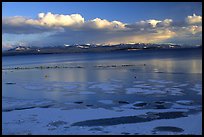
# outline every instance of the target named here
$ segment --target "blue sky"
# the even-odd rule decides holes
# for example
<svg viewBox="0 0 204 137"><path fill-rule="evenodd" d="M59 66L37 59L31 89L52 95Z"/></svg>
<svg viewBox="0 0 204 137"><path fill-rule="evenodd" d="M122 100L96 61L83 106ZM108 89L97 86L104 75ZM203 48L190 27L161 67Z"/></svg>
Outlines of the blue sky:
<svg viewBox="0 0 204 137"><path fill-rule="evenodd" d="M176 20L181 20L185 17L193 13L200 15L202 14L202 5L200 1L200 3L190 2L11 2L7 3L3 2L3 16L16 16L16 15L29 17L34 18L36 17L38 13L43 12L50 12L58 14L73 14L77 13L82 15L85 19L89 20L97 17L102 18L109 20L119 20L123 22L132 23L136 21L150 19L156 19L161 20L169 18Z"/></svg>
<svg viewBox="0 0 204 137"><path fill-rule="evenodd" d="M3 44L10 48L18 43L30 43L38 42L42 45L46 45L45 40L53 40L53 38L61 38L51 42L56 43L60 40L64 42L58 44L67 43L65 44L82 43L121 43L122 41L127 42L142 42L137 39L142 39L145 41L144 37L150 37L155 39L149 42L157 42L189 43L199 44L202 40L201 36L202 30L202 2L3 2L2 12L3 20ZM71 36L73 36L72 40L64 40ZM78 32L74 31L76 28L76 24L78 24ZM115 31L115 26L119 26L119 30ZM41 37L45 38L43 41L37 40ZM44 13L40 15L44 18L39 18L39 13ZM96 36L93 40L90 35ZM79 37L82 40L80 41L75 38ZM176 37L181 35L184 36L180 38ZM86 33L84 33L83 29L86 29ZM87 37L87 32L90 36L91 37ZM79 30L79 21L81 25ZM104 40L95 40L99 38ZM49 24L44 26L41 24ZM73 14L74 19L71 19ZM62 17L58 15L64 15ZM53 20L56 24L53 24ZM107 28L109 32L107 34ZM14 38L14 40L10 39Z"/></svg>

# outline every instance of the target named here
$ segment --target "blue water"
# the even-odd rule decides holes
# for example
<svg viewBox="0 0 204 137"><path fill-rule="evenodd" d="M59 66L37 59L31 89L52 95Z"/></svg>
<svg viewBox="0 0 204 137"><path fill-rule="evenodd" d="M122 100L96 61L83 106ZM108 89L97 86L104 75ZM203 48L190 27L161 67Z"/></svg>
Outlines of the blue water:
<svg viewBox="0 0 204 137"><path fill-rule="evenodd" d="M71 67L80 66L83 68L69 68L47 69L43 69L15 70L17 69L10 70L6 70L3 73L3 78L2 82L3 86L3 95L8 97L13 96L21 98L34 98L39 96L39 92L26 92L28 90L19 86L15 87L22 92L16 92L11 89L15 86L5 85L6 82L20 82L29 83L36 82L40 83L55 82L83 82L85 85L83 90L90 90L86 84L86 82L109 82L113 79L121 80L126 87L131 86L133 81L138 80L146 81L149 79L163 80L167 80L180 83L201 84L202 82L202 51L199 49L173 49L171 50L154 50L132 51L111 52L103 53L86 53L64 54L57 54L35 55L11 56L7 56L2 58L3 64L3 69L8 68L13 68L17 66L22 67L29 67L31 68L37 66L66 66ZM122 65L134 65L132 66L122 67ZM102 68L96 66L100 65L105 66ZM107 67L107 66L117 65L115 67ZM29 96L31 93L35 96ZM49 77L44 77L47 75ZM39 97L44 97L42 95ZM43 92L47 92L43 90ZM63 97L63 93L61 96Z"/></svg>
<svg viewBox="0 0 204 137"><path fill-rule="evenodd" d="M66 110L80 108L87 108L87 105L91 105L95 108L102 108L114 111L114 109L121 109L122 104L118 103L118 101L126 101L132 104L138 101L142 101L151 104L157 101L163 101L171 105L166 108L162 108L158 109L151 105L143 108L142 109L151 111L152 109L159 110L172 111L172 109L182 111L187 111L186 115L197 114L202 112L202 53L201 49L172 49L170 50L151 50L129 51L98 53L86 53L64 54L29 55L15 56L8 56L2 57L3 66L2 67L2 111L5 117L9 113L21 112L21 109L27 107L31 109L38 107L38 102L47 102L51 101L50 108L57 108ZM179 108L173 108L174 105L178 105L176 101L184 101L182 100L192 101L192 104L185 104ZM202 126L201 122L196 124L199 127L190 127L197 129L195 134L201 134L200 127ZM8 119L3 119L3 128L7 127ZM112 101L112 104L102 104L104 100ZM169 125L168 120L166 120L160 125ZM136 115L138 109L135 109L135 112L129 115ZM75 104L75 101L82 102L82 104ZM16 69L16 67L23 68L30 68L28 69ZM132 108L124 109L121 111L127 111ZM10 127L16 124L10 123ZM26 113L21 115L27 117ZM84 115L79 113L80 117ZM50 121L53 119L50 116ZM130 127L126 126L127 130ZM45 67L42 69L39 67ZM11 110L8 112L5 110ZM189 122L189 128L191 125Z"/></svg>
<svg viewBox="0 0 204 137"><path fill-rule="evenodd" d="M196 59L201 60L202 56L202 50L200 49L172 49L170 50L163 49L159 50L151 50L131 51L124 51L96 53L80 53L60 54L52 54L34 55L30 55L10 56L3 56L2 59L3 63L3 67L8 66L19 65L34 64L55 63L74 63L81 62L100 61L107 61L112 60L113 62L116 61L122 61L120 60L130 61L151 60L157 59L158 60L168 59L173 60L187 60Z"/></svg>

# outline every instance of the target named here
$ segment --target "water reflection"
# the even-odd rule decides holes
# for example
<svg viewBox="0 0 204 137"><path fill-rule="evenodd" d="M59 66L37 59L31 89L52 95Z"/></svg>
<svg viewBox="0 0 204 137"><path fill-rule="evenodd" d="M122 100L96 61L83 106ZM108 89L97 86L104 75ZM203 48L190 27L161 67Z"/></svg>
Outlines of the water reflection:
<svg viewBox="0 0 204 137"><path fill-rule="evenodd" d="M178 53L175 57L169 58L162 58L164 57L156 58L148 58L148 56L144 58L140 57L143 54L132 53L130 57L128 53L123 53L122 59L118 56L121 54L114 55L114 52L110 55L106 56L101 59L90 60L95 56L92 54L89 58L89 54L85 55L82 57L75 57L80 54L74 55L74 60L85 60L83 61L78 61L70 63L68 62L53 62L56 64L63 66L64 64L74 66L82 66L82 68L67 68L45 69L16 70L13 70L13 72L8 71L7 73L3 72L3 78L2 82L3 86L2 93L3 96L24 97L28 98L29 97L40 97L60 99L63 98L63 90L59 88L52 89L56 92L49 92L46 90L36 90L34 91L26 89L19 84L23 83L30 84L34 82L42 83L42 85L46 83L51 84L55 82L67 82L68 84L72 82L79 82L84 83L80 87L75 90L76 92L85 91L91 91L88 87L88 82L105 82L110 83L114 79L122 81L121 86L123 86L119 91L125 91L124 86L128 87L132 86L133 81L148 81L149 79L168 80L181 83L184 82L201 83L202 81L201 77L202 71L202 58L181 58ZM55 55L59 57L54 58L62 61L65 57L71 57L73 56L65 55L61 56ZM116 67L97 68L98 65L102 65L107 66L116 65ZM5 85L6 82L16 82L17 84L13 86L9 85ZM98 93L94 96L104 96L104 93ZM69 94L69 98L73 98L74 94ZM91 95L79 95L82 97L88 97ZM48 56L53 56L48 54L45 59L49 61ZM126 66L120 67L125 64L132 65L134 66ZM15 57L10 57L12 63ZM23 61L24 63L26 59L24 57ZM111 55L116 57L112 58L111 59ZM45 64L42 65L49 65L49 63ZM183 75L177 75L177 73L181 74ZM50 59L53 60L54 56ZM104 54L100 54L101 57ZM98 54L97 58L100 58ZM40 64L34 64L39 66ZM20 56L17 58L20 59ZM137 54L137 56L133 55ZM77 98L77 94L75 97ZM161 55L164 56L164 54Z"/></svg>
<svg viewBox="0 0 204 137"><path fill-rule="evenodd" d="M98 70L94 69L87 69L81 68L83 69L66 69L54 70L50 70L44 71L44 76L46 75L49 77L44 77L45 82L46 81L71 82L92 82L97 81L102 82L107 81L111 79L118 78L124 78L128 77L127 74L127 72L125 71L114 69L116 70L110 69L111 70L106 69L102 69Z"/></svg>
<svg viewBox="0 0 204 137"><path fill-rule="evenodd" d="M157 60L159 59L156 59L152 60L146 62L154 66L154 68L160 69L158 70L162 72L177 73L202 73L202 60L181 60L169 59L165 59Z"/></svg>

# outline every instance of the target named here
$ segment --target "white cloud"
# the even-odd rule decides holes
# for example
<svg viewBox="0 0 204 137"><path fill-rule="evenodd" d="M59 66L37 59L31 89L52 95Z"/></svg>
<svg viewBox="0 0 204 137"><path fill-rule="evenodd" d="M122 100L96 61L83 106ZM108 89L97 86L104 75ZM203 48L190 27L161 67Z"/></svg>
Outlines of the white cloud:
<svg viewBox="0 0 204 137"><path fill-rule="evenodd" d="M168 29L162 29L160 30L155 30L157 31L153 33L149 33L147 32L143 34L144 33L136 33L138 34L129 33L129 35L128 36L124 35L125 36L115 38L110 40L111 41L107 41L107 43L115 44L124 43L132 43L136 42L143 43L155 43L164 41L175 36L175 32L172 31Z"/></svg>
<svg viewBox="0 0 204 137"><path fill-rule="evenodd" d="M144 20L137 22L134 24L130 24L126 25L126 27L131 28L135 30L146 30L151 29L149 30L153 29L152 30L157 28L160 27L167 27L171 26L171 25L173 21L172 19L166 19L162 21L163 20L159 20L151 19L149 20L145 20L144 22Z"/></svg>
<svg viewBox="0 0 204 137"><path fill-rule="evenodd" d="M151 19L152 20L147 20L148 24L149 23L154 27L156 27L157 23L163 22L162 21Z"/></svg>
<svg viewBox="0 0 204 137"><path fill-rule="evenodd" d="M18 26L25 23L26 19L25 17L19 16L13 16L15 17L10 17L4 18L2 22L5 24L9 24Z"/></svg>
<svg viewBox="0 0 204 137"><path fill-rule="evenodd" d="M39 18L43 18L45 15L45 13L39 13L38 16Z"/></svg>
<svg viewBox="0 0 204 137"><path fill-rule="evenodd" d="M2 43L2 50L7 50L13 48L13 46L9 43Z"/></svg>
<svg viewBox="0 0 204 137"><path fill-rule="evenodd" d="M3 18L2 23L2 32L12 36L17 34L18 36L35 34L36 36L35 40L29 41L32 43L38 43L45 46L55 44L61 44L68 43L66 44L83 43L100 43L115 44L119 43L142 42L146 43L153 42L163 42L176 39L185 43L187 38L195 39L202 39L202 16L198 16L193 13L193 16L189 16L184 20L180 22L176 22L171 19L158 20L154 19L139 21L133 24L128 24L118 21L109 21L105 19L96 18L94 19L85 21L85 19L79 14L64 15L60 14L53 14L49 12L47 13L39 13L36 19L31 19L19 16ZM23 38L27 39L25 36Z"/></svg>
<svg viewBox="0 0 204 137"><path fill-rule="evenodd" d="M28 29L35 27L35 29L39 29L43 27L47 29L53 29L51 30L58 29L61 27L71 27L69 26L75 27L73 26L77 27L84 23L84 18L79 14L63 15L57 14L53 14L50 12L46 13L48 14L43 13L39 13L37 19L30 19L20 16L8 17L3 19L2 22L3 26L7 26L11 28L11 29L15 27L14 32L17 26L18 27L22 27L26 26L30 27Z"/></svg>
<svg viewBox="0 0 204 137"><path fill-rule="evenodd" d="M187 31L188 31L193 34L195 34L201 32L202 32L202 26L198 26L195 25L187 27Z"/></svg>
<svg viewBox="0 0 204 137"><path fill-rule="evenodd" d="M202 23L202 16L198 16L195 14L192 15L194 16L189 16L186 18L186 22L190 24Z"/></svg>
<svg viewBox="0 0 204 137"><path fill-rule="evenodd" d="M117 21L113 21L111 22L107 20L98 18L95 18L95 19L87 21L86 23L85 21L84 27L92 28L97 29L105 29L116 30L120 30L125 29L125 24L121 22Z"/></svg>
<svg viewBox="0 0 204 137"><path fill-rule="evenodd" d="M101 29L120 30L125 29L125 24L119 21L113 21L111 22L107 20L98 18L91 20L85 22L84 18L79 14L63 15L57 14L53 14L50 12L46 13L39 13L37 18L35 19L30 19L20 16L19 16L4 18L2 22L3 26L3 32L8 33L13 33L11 32L18 33L23 33L27 31L28 33L40 33L44 31L56 31L56 30L60 31L64 31L64 28L80 29L84 28ZM27 26L27 30L26 29Z"/></svg>
<svg viewBox="0 0 204 137"><path fill-rule="evenodd" d="M61 26L59 27L68 26L79 25L84 23L84 18L79 14L63 15L57 14L53 14L50 12L46 13L48 14L43 13L39 13L38 16L38 18L33 20L33 19L26 20L25 24L26 23L29 24L45 26L50 26L48 27L57 26Z"/></svg>
<svg viewBox="0 0 204 137"><path fill-rule="evenodd" d="M162 21L157 24L158 27L161 27L159 26L164 27L168 27L172 25L173 21L172 19L166 19Z"/></svg>

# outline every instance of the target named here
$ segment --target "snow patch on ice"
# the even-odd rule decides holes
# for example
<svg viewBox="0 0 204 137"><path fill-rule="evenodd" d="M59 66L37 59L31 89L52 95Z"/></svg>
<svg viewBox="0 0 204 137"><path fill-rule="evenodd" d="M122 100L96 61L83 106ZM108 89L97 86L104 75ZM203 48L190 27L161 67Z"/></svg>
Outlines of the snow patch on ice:
<svg viewBox="0 0 204 137"><path fill-rule="evenodd" d="M124 132L132 134L152 134L152 129L158 126L170 126L179 127L185 130L180 134L201 134L202 128L202 113L195 115L191 115L187 117L180 118L174 119L166 119L156 120L148 122L143 123L123 124L116 125L112 126L106 126L104 127L96 126L93 128L101 128L104 130L95 131L97 130L89 130L94 127L73 127L69 125L76 122L88 120L126 116L142 115L148 112L174 112L179 111L187 112L187 109L173 109L175 108L157 110L153 109L143 109L135 111L134 109L131 109L134 103L141 103L144 101L137 101L132 104L125 104L120 107L116 107L111 110L100 108L95 109L91 108L81 109L61 110L56 108L37 108L25 110L9 112L2 112L2 120L3 134L29 134L27 133L34 134L121 134ZM105 103L113 101L111 100L99 100ZM116 109L123 109L124 111L117 112ZM49 114L53 117L48 117L47 114ZM19 123L19 120L24 121ZM35 118L33 122L34 116Z"/></svg>

